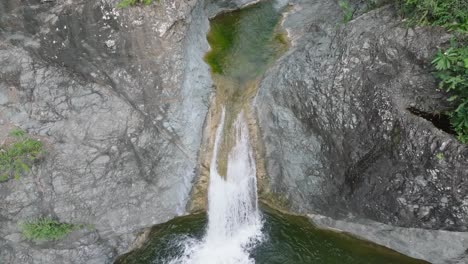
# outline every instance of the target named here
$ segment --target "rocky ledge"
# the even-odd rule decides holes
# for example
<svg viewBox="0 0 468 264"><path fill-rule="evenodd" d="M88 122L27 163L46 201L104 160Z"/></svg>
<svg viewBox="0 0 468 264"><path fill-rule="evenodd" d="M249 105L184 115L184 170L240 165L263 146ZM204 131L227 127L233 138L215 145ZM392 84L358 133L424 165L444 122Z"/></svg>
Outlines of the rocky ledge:
<svg viewBox="0 0 468 264"><path fill-rule="evenodd" d="M340 220L335 220L329 217L310 214L308 215L312 222L320 228L331 229L336 231L349 233L364 239L368 240L395 250L404 254L415 258L425 260L437 264L462 264L468 262L468 255L466 251L468 247L468 232L458 232L438 230L431 230L415 228L405 228L392 226L369 220L352 218Z"/></svg>

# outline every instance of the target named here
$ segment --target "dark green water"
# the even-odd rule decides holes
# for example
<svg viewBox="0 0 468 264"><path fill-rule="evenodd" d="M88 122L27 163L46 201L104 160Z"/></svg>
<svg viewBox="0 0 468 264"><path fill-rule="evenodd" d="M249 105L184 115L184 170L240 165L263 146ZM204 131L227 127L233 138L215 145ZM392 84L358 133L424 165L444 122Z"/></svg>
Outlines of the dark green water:
<svg viewBox="0 0 468 264"><path fill-rule="evenodd" d="M227 156L234 143L232 125L242 111L247 115L251 114L249 103L256 93L258 80L268 68L287 48L288 44L284 35L279 29L278 25L281 20L283 8L274 7L273 1L264 1L239 10L223 13L210 20L210 30L207 36L211 49L205 56L205 61L210 65L212 78L216 88L216 101L212 108L218 115L213 119L218 119L222 108L225 108L224 132L220 148L220 153L218 157L218 166L221 176L226 174Z"/></svg>
<svg viewBox="0 0 468 264"><path fill-rule="evenodd" d="M277 30L277 25L281 18L281 9L275 8L272 1L265 1L236 11L224 13L216 17L210 21L210 31L207 37L211 50L205 57L206 62L210 65L213 73L243 82L254 79L260 76L267 68L287 47L287 41L281 32Z"/></svg>
<svg viewBox="0 0 468 264"><path fill-rule="evenodd" d="M255 260L257 264L390 264L407 264L428 263L423 261L410 258L388 249L366 241L360 240L345 234L315 228L305 217L288 215L263 206L264 228L265 240L250 253ZM202 239L207 222L206 214L196 214L177 218L163 224L153 227L148 240L141 248L120 257L115 263L122 264L163 264L167 260L172 259L183 252L183 246L177 242L182 242L188 238Z"/></svg>

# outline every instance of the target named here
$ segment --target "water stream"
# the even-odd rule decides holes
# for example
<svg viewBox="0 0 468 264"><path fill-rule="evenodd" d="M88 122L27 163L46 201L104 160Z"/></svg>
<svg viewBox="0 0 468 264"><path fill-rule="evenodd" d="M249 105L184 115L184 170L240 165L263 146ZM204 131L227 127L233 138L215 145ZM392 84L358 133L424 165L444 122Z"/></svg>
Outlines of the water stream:
<svg viewBox="0 0 468 264"><path fill-rule="evenodd" d="M242 111L238 116L233 125L235 137L235 143L228 155L227 172L225 177L221 176L218 171L217 161L220 143L224 128L225 116L225 110L223 109L220 122L217 129L214 150L210 170L208 224L205 237L199 241L189 238L179 243L185 248L181 255L169 261L170 264L245 264L256 263L250 256L250 250L261 241L261 229L262 225L257 203L256 176L256 166L249 140L249 131Z"/></svg>
<svg viewBox="0 0 468 264"><path fill-rule="evenodd" d="M258 204L257 189L257 165L251 135L255 134L249 125L250 109L250 102L256 92L258 79L285 49L287 43L278 28L278 24L281 18L282 7L276 6L272 0L253 5L241 10L222 14L211 20L211 29L208 38L212 49L205 58L212 70L212 75L216 88L216 101L212 106L213 120L217 125L213 134L212 150L209 165L208 204L207 214L196 214L177 218L153 228L147 241L140 248L120 257L116 262L122 264L138 263L167 264L270 264L346 263L348 264L367 263L385 264L426 263L421 261L412 259L385 248L343 234L316 229L305 217L287 215L269 208L263 204L261 211Z"/></svg>

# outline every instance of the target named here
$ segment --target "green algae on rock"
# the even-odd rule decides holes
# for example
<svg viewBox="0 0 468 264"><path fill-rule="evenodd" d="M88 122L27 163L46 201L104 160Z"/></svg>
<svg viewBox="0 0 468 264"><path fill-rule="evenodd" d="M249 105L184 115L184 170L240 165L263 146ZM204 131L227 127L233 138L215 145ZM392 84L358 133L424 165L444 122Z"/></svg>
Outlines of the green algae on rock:
<svg viewBox="0 0 468 264"><path fill-rule="evenodd" d="M226 156L232 146L232 123L242 109L246 114L250 111L248 104L256 93L259 79L270 65L287 49L288 41L284 34L280 31L279 26L284 8L276 6L273 1L263 1L235 11L223 13L210 20L211 28L207 38L212 50L206 54L205 60L210 66L214 83L216 87L216 102L212 107L216 120L223 106L226 110L226 121L224 127L225 134L222 141L220 155L218 161L220 173L224 176L226 169Z"/></svg>
<svg viewBox="0 0 468 264"><path fill-rule="evenodd" d="M287 40L278 31L277 26L280 21L282 10L275 7L272 1L266 1L245 8L237 11L225 13L218 16L211 20L211 29L208 35L208 41L212 49L204 58L211 67L213 73L223 75L230 78L238 80L241 84L248 80L255 79L264 72L267 68L287 47Z"/></svg>

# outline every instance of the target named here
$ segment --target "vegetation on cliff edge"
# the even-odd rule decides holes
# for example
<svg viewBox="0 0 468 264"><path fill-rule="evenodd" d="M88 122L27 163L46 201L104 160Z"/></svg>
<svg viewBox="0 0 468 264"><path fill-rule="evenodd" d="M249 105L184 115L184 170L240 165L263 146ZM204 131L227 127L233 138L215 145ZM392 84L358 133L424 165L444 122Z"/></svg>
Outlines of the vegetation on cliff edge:
<svg viewBox="0 0 468 264"><path fill-rule="evenodd" d="M448 113L450 117L451 124L456 133L459 140L464 143L468 143L468 48L467 44L468 22L468 1L464 0L398 0L398 6L403 16L405 16L410 25L441 26L454 33L458 39L458 43L452 42L451 47L445 50L439 50L433 59L432 63L435 68L435 75L439 81L439 88L444 90L450 94L449 101L454 102L454 109Z"/></svg>
<svg viewBox="0 0 468 264"><path fill-rule="evenodd" d="M451 47L444 51L439 50L432 62L436 69L435 76L440 80L439 87L451 94L448 100L454 102L456 108L449 113L451 124L457 134L459 140L464 143L468 143L468 45L461 46L453 43Z"/></svg>
<svg viewBox="0 0 468 264"><path fill-rule="evenodd" d="M468 33L468 1L464 0L398 0L398 5L401 12L407 19L410 24L415 25L424 25L441 26L451 30Z"/></svg>

